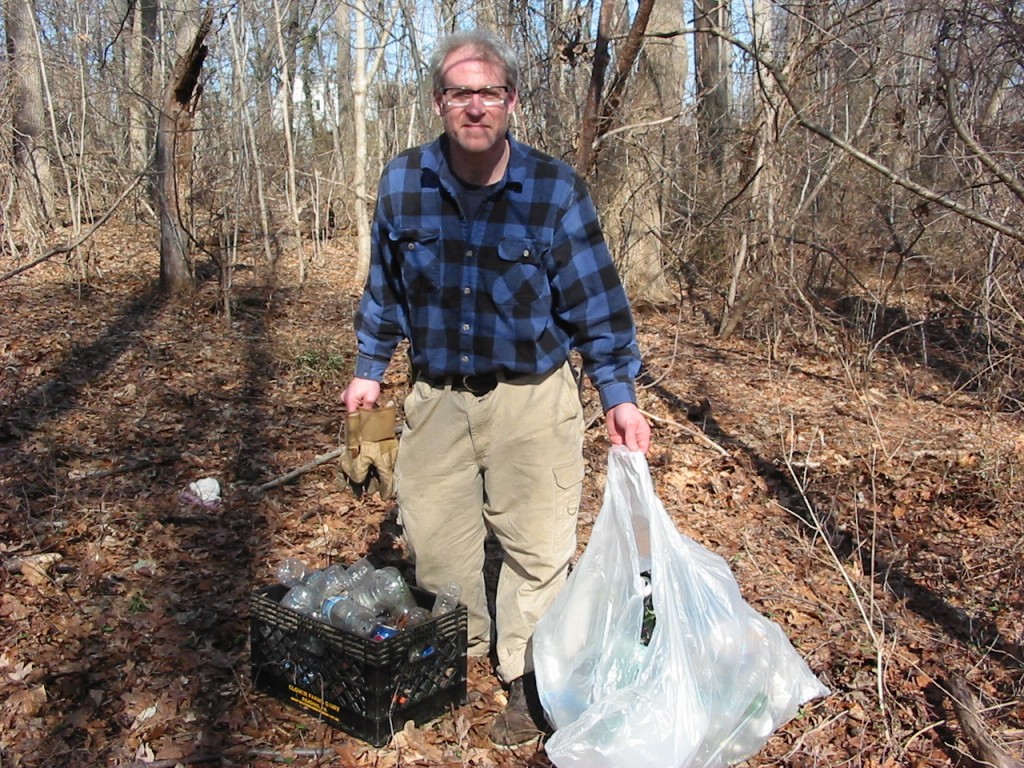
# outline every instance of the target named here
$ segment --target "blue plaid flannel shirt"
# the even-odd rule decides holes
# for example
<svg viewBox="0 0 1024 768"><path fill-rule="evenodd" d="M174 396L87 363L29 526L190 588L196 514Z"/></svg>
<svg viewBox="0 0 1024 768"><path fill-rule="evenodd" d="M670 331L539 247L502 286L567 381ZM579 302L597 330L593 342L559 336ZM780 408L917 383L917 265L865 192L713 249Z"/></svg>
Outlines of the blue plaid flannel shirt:
<svg viewBox="0 0 1024 768"><path fill-rule="evenodd" d="M428 379L488 373L546 373L566 362L571 347L579 350L586 373L598 391L605 410L624 402L635 402L634 381L641 363L629 304L603 237L596 210L582 180L568 165L511 139L508 172L471 222L463 219L456 200L456 184L445 159L443 138L404 152L389 163L381 176L373 225L370 272L356 317L358 349L355 376L380 381L400 340L408 339L413 367Z"/></svg>

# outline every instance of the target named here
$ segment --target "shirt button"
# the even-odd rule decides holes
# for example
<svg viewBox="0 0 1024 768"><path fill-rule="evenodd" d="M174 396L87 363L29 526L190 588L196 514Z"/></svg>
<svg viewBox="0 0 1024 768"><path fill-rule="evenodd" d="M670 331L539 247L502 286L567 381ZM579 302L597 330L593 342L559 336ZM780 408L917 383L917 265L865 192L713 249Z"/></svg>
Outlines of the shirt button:
<svg viewBox="0 0 1024 768"><path fill-rule="evenodd" d="M462 327L463 331L469 332L468 331L470 330L470 326L468 323L464 323Z"/></svg>
<svg viewBox="0 0 1024 768"><path fill-rule="evenodd" d="M529 250L524 250L522 254L523 258L528 258L530 253Z"/></svg>
<svg viewBox="0 0 1024 768"><path fill-rule="evenodd" d="M472 258L474 254L472 250L473 249L469 249L465 251L465 257L468 258Z"/></svg>
<svg viewBox="0 0 1024 768"><path fill-rule="evenodd" d="M465 296L471 294L471 288L467 286L463 288L463 292Z"/></svg>
<svg viewBox="0 0 1024 768"><path fill-rule="evenodd" d="M462 355L461 357L461 361L465 363L467 363L469 359L468 355Z"/></svg>
<svg viewBox="0 0 1024 768"><path fill-rule="evenodd" d="M408 242L406 246L407 250L411 251L415 249L416 245L414 242Z"/></svg>

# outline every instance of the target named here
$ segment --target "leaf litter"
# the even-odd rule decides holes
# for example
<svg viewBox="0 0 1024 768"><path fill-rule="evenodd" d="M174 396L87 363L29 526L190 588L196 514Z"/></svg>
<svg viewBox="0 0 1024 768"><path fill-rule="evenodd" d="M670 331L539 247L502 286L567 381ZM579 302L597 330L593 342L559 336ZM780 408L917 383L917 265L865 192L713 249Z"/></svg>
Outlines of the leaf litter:
<svg viewBox="0 0 1024 768"><path fill-rule="evenodd" d="M467 704L429 723L409 724L377 749L252 690L248 661L248 595L270 581L277 561L292 555L318 566L371 554L380 564L408 563L393 506L374 498L354 499L329 462L261 495L252 489L340 445L340 395L353 361L354 257L348 241L329 242L305 285L294 283L295 265L282 264L273 284L261 268L236 272L230 323L212 282L186 300L167 300L153 290L157 260L137 232L105 230L103 277L79 285L71 265L48 264L3 285L7 307L0 336L0 578L0 764L7 766L279 765L358 766L549 766L541 745L497 751L485 735L505 696L487 662L470 663ZM943 698L942 681L950 673L965 675L993 730L1011 750L1023 751L1024 517L1020 470L1024 444L1019 416L990 411L935 372L921 369L909 389L900 364L876 356L864 382L854 382L831 350L766 350L754 339L717 340L703 324L676 325L677 311L638 303L636 314L646 371L638 396L655 429L650 464L659 496L682 532L727 558L747 601L779 624L832 693L778 731L748 766L940 766L963 761L964 744ZM595 393L585 386L588 472L581 511L579 552L601 505L607 446ZM209 508L182 500L181 491L205 476L219 480L223 503ZM384 398L401 403L409 378L399 355L386 378Z"/></svg>

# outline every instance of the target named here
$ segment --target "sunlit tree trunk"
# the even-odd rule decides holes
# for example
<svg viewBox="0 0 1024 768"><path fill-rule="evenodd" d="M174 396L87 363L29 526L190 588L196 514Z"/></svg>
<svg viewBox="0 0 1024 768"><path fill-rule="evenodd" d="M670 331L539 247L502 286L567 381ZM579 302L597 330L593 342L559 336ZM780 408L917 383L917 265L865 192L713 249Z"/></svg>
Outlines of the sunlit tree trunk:
<svg viewBox="0 0 1024 768"><path fill-rule="evenodd" d="M613 3L609 0L605 0L601 6L591 72L585 102L575 160L575 168L583 175L588 174L594 162L595 150L594 145L600 128L599 121L608 66L610 61L610 43L614 13Z"/></svg>
<svg viewBox="0 0 1024 768"><path fill-rule="evenodd" d="M306 280L306 257L302 236L297 184L296 179L295 143L293 135L293 105L292 101L295 78L295 68L294 23L290 15L286 26L278 1L274 0L273 4L274 10L275 35L282 68L280 101L282 112L282 123L287 161L286 168L286 197L290 221L299 255L298 262L300 284Z"/></svg>
<svg viewBox="0 0 1024 768"><path fill-rule="evenodd" d="M586 98L575 163L577 170L584 175L589 175L595 164L598 140L608 132L615 120L620 119L623 102L635 65L643 46L644 37L654 6L654 0L639 0L627 34L620 44L611 81L605 93L605 83L611 55L610 47L615 19L616 8L610 0L605 0L602 4L592 72Z"/></svg>
<svg viewBox="0 0 1024 768"><path fill-rule="evenodd" d="M46 129L41 68L43 64L38 55L35 34L35 8L32 0L7 0L4 4L7 54L10 64L13 88L12 111L13 155L16 190L16 202L15 226L34 230L49 226L49 219L53 212L54 189L50 158L45 140Z"/></svg>
<svg viewBox="0 0 1024 768"><path fill-rule="evenodd" d="M368 160L367 133L367 111L366 104L369 85L382 61L384 48L379 48L372 62L368 61L369 48L367 26L369 21L365 0L355 0L353 5L355 17L355 39L353 53L354 76L352 81L353 115L355 135L355 156L353 166L354 205L356 214L357 244L357 255L356 284L361 286L365 283L369 270L371 244L370 233L370 209L371 197L368 190L367 164ZM398 15L395 10L389 10L389 19L381 33L382 38L387 38Z"/></svg>
<svg viewBox="0 0 1024 768"><path fill-rule="evenodd" d="M212 22L212 10L208 10L187 53L179 59L166 86L157 131L155 164L156 196L160 221L160 285L162 290L173 293L187 292L193 285L193 273L189 258L189 233L187 227L187 187L192 161L192 123L199 96L198 79L208 51L204 41Z"/></svg>
<svg viewBox="0 0 1024 768"><path fill-rule="evenodd" d="M351 147L352 112L353 114L351 89L345 85L352 82L353 73L351 37L352 28L351 9L348 4L338 3L333 12L336 42L336 93L334 107L334 119L331 127L335 162L334 174L337 179L346 179L348 175L348 160L346 150ZM339 215L347 218L351 223L352 213L348 206L340 206Z"/></svg>
<svg viewBox="0 0 1024 768"><path fill-rule="evenodd" d="M689 157L684 129L683 108L688 72L688 36L677 32L686 26L681 6L673 3L656 2L648 26L649 37L645 44L638 64L635 85L631 90L628 107L623 104L621 125L610 130L605 151L609 154L601 161L601 198L611 204L604 219L608 233L618 239L616 252L620 270L627 287L648 298L667 298L671 296L666 267L679 259L679 251L666 236L678 198L678 170ZM615 233L617 217L622 232Z"/></svg>
<svg viewBox="0 0 1024 768"><path fill-rule="evenodd" d="M367 21L365 0L355 0L353 4L355 16L355 39L354 43L352 91L355 144L355 156L353 166L353 181L357 239L357 255L356 284L361 287L368 277L371 245L366 165L367 160L366 101L368 87L367 68Z"/></svg>
<svg viewBox="0 0 1024 768"><path fill-rule="evenodd" d="M127 65L127 77L130 91L127 95L128 101L129 135L129 159L133 169L142 169L150 160L150 133L152 122L150 103L154 81L154 43L157 32L157 0L136 0L133 13Z"/></svg>
<svg viewBox="0 0 1024 768"><path fill-rule="evenodd" d="M439 0L434 6L436 23L442 35L454 32L457 27L457 0Z"/></svg>
<svg viewBox="0 0 1024 768"><path fill-rule="evenodd" d="M774 152L770 151L773 140L773 126L777 125L776 112L780 98L776 91L775 83L766 68L759 80L761 85L749 95L753 102L753 112L751 124L752 162L740 170L743 178L739 179L738 186L744 184L746 178L752 178L749 184L749 195L746 206L746 220L740 228L738 244L733 254L733 263L723 311L718 328L719 335L726 339L735 332L741 320L740 306L744 297L744 290L752 292L758 280L750 280L748 273L755 270L762 250L770 254L773 249L775 222ZM752 0L747 9L749 27L753 32L752 45L760 54L754 65L755 69L763 66L761 62L774 63L781 69L784 63L783 58L769 43L773 40L771 7L769 0Z"/></svg>

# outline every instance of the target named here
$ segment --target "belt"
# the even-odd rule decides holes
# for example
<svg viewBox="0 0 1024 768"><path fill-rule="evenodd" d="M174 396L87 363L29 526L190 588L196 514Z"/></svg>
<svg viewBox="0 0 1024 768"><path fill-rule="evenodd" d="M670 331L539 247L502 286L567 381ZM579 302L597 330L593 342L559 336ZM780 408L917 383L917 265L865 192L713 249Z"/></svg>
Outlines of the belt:
<svg viewBox="0 0 1024 768"><path fill-rule="evenodd" d="M496 388L499 382L510 382L524 375L520 373L493 373L449 376L433 379L417 374L415 378L419 381L423 381L433 388L451 389L453 391L467 392L478 397L488 394Z"/></svg>

